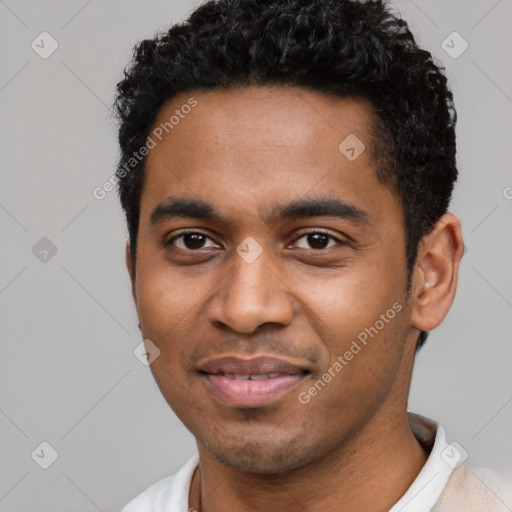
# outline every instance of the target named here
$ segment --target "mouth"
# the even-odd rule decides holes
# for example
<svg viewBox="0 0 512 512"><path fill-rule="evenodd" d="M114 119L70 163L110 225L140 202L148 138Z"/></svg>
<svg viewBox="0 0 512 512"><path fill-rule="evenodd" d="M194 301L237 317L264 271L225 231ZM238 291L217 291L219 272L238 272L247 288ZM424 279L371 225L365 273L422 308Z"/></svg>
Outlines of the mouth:
<svg viewBox="0 0 512 512"><path fill-rule="evenodd" d="M288 375L288 374L276 372L271 373L253 374L241 374L227 373L217 374L223 376L227 378L239 381L244 380L254 380L258 381L263 380L277 378L284 375Z"/></svg>
<svg viewBox="0 0 512 512"><path fill-rule="evenodd" d="M199 367L199 373L207 389L215 399L228 406L241 408L262 407L277 401L295 389L310 372L305 368L287 361L271 357L259 357L251 359L244 359L237 357L225 357L218 359L211 360Z"/></svg>

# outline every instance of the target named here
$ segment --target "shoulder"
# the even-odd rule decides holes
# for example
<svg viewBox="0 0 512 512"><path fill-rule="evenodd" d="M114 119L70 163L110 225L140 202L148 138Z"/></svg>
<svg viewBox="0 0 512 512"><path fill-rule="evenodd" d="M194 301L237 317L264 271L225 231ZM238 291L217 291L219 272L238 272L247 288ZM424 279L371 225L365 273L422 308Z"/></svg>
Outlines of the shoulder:
<svg viewBox="0 0 512 512"><path fill-rule="evenodd" d="M120 512L153 512L160 509L168 499L169 492L172 487L173 480L175 479L175 475L171 475L155 483L129 502Z"/></svg>
<svg viewBox="0 0 512 512"><path fill-rule="evenodd" d="M512 503L512 483L504 480L498 473L486 468L464 464L453 471L443 491L432 512L454 512L458 511L471 512L508 512Z"/></svg>
<svg viewBox="0 0 512 512"><path fill-rule="evenodd" d="M188 498L191 479L199 460L197 453L175 474L162 479L147 489L137 496L124 507L120 512L166 512L171 510L177 512L188 511Z"/></svg>

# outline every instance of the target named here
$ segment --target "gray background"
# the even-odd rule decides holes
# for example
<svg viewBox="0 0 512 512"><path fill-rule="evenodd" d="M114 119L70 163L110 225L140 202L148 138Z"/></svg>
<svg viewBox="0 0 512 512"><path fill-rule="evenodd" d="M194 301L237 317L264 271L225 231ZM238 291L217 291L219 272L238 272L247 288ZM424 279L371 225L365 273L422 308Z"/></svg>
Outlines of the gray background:
<svg viewBox="0 0 512 512"><path fill-rule="evenodd" d="M115 190L100 202L91 193L114 173L118 152L115 125L109 113L115 87L135 43L178 21L193 9L192 1L56 1L0 0L0 110L1 177L0 188L0 305L2 344L0 367L0 511L115 511L146 487L177 470L195 451L195 441L164 401L149 371L132 353L141 340L124 260L124 248L127 232ZM509 64L512 45L512 0L402 1L394 2L422 45L445 63L458 110L458 163L461 175L451 209L462 219L467 251L462 263L458 295L446 321L433 333L416 361L409 409L441 421L449 438L468 450L471 463L488 466L505 475L512 473L512 271L512 199L511 150L512 69ZM42 59L30 46L42 31L48 31L60 46L48 59ZM45 471L30 456L44 440L58 452L58 459ZM455 60L440 45L455 30L469 43L469 48ZM33 247L45 236L58 248L45 262Z"/></svg>

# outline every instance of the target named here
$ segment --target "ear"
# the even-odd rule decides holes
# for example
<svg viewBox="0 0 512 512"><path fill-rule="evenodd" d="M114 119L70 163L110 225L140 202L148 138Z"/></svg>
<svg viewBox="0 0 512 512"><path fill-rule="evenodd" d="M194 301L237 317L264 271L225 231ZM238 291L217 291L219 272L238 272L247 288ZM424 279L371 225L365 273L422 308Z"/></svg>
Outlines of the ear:
<svg viewBox="0 0 512 512"><path fill-rule="evenodd" d="M413 273L411 300L413 305L411 320L412 326L419 330L430 331L439 325L447 314L453 302L457 286L459 266L464 250L460 219L454 215L449 213L442 216L437 222L431 232L424 237L419 244L417 258Z"/></svg>
<svg viewBox="0 0 512 512"><path fill-rule="evenodd" d="M135 280L134 269L135 271L134 265L131 254L130 242L127 240L125 252L125 256L126 266L130 277L132 290L132 295L135 302L136 303Z"/></svg>

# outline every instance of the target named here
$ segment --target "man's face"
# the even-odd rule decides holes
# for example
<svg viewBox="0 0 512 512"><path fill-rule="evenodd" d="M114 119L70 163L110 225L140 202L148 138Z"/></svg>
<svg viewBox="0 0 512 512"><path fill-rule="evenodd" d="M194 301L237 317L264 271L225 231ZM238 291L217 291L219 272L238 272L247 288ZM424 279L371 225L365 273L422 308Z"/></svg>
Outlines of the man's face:
<svg viewBox="0 0 512 512"><path fill-rule="evenodd" d="M394 193L378 181L372 162L370 135L373 114L362 101L336 98L300 89L246 87L224 91L197 92L178 96L162 107L153 128L176 116L162 141L150 134L157 144L148 155L142 195L134 290L142 334L161 350L150 368L167 402L191 432L215 457L226 465L266 473L303 466L353 438L378 411L392 415L405 404L396 392L406 393L417 331L410 328L410 307L406 299L407 279L402 209ZM173 217L168 207L177 198L207 203L219 217L208 218L207 207ZM328 216L324 207L283 209L291 202L335 200ZM352 133L367 147L355 160L362 147L353 136L339 147ZM182 108L192 96L198 103L192 108Z"/></svg>

